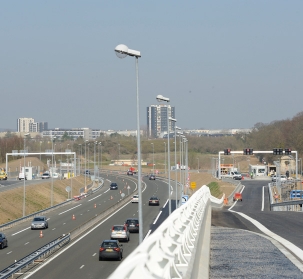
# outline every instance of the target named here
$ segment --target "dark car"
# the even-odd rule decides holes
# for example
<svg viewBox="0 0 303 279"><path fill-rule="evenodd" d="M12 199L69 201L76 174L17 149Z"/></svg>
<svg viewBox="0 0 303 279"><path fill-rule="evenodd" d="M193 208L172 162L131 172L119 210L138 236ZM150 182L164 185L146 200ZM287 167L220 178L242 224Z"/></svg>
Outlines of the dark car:
<svg viewBox="0 0 303 279"><path fill-rule="evenodd" d="M149 180L155 180L156 179L154 174L152 174L149 176Z"/></svg>
<svg viewBox="0 0 303 279"><path fill-rule="evenodd" d="M127 171L127 175L133 175L133 172L131 171Z"/></svg>
<svg viewBox="0 0 303 279"><path fill-rule="evenodd" d="M137 232L138 234L139 230L139 220L135 218L130 218L125 221L125 224L128 228L130 233L131 232Z"/></svg>
<svg viewBox="0 0 303 279"><path fill-rule="evenodd" d="M121 260L123 256L123 251L122 244L120 244L118 240L104 240L100 246L99 251L99 261L101 261L105 259L115 259L121 261Z"/></svg>
<svg viewBox="0 0 303 279"><path fill-rule="evenodd" d="M118 186L116 182L112 182L110 185L110 190L117 190L118 188Z"/></svg>
<svg viewBox="0 0 303 279"><path fill-rule="evenodd" d="M149 200L149 205L155 205L159 206L160 202L159 204L159 200L156 196L152 196Z"/></svg>
<svg viewBox="0 0 303 279"><path fill-rule="evenodd" d="M8 242L6 237L4 233L0 233L0 248L3 249L3 248L8 246Z"/></svg>

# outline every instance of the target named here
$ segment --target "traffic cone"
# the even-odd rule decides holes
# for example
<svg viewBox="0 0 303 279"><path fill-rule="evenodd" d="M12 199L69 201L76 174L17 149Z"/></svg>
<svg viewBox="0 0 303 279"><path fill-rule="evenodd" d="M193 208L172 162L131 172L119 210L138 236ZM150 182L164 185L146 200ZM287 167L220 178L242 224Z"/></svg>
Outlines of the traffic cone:
<svg viewBox="0 0 303 279"><path fill-rule="evenodd" d="M120 191L120 195L122 193L121 189Z"/></svg>
<svg viewBox="0 0 303 279"><path fill-rule="evenodd" d="M41 229L39 237L42 238L43 237L43 233Z"/></svg>
<svg viewBox="0 0 303 279"><path fill-rule="evenodd" d="M112 201L113 197L113 196L111 196L110 198Z"/></svg>
<svg viewBox="0 0 303 279"><path fill-rule="evenodd" d="M75 220L76 219L74 213L72 216L72 220Z"/></svg>
<svg viewBox="0 0 303 279"><path fill-rule="evenodd" d="M96 204L94 204L94 208L96 208Z"/></svg>

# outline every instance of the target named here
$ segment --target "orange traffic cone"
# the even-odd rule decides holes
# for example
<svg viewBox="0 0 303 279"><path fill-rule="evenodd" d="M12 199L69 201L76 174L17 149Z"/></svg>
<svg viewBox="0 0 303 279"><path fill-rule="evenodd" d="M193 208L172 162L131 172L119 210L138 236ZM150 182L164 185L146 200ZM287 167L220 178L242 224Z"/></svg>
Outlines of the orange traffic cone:
<svg viewBox="0 0 303 279"><path fill-rule="evenodd" d="M122 193L121 189L120 191L120 195Z"/></svg>
<svg viewBox="0 0 303 279"><path fill-rule="evenodd" d="M43 233L41 229L39 237L42 238L43 237Z"/></svg>
<svg viewBox="0 0 303 279"><path fill-rule="evenodd" d="M96 204L94 204L94 208L96 208Z"/></svg>
<svg viewBox="0 0 303 279"><path fill-rule="evenodd" d="M111 195L110 199L112 200L113 198Z"/></svg>
<svg viewBox="0 0 303 279"><path fill-rule="evenodd" d="M76 219L74 213L72 216L72 220L75 220Z"/></svg>

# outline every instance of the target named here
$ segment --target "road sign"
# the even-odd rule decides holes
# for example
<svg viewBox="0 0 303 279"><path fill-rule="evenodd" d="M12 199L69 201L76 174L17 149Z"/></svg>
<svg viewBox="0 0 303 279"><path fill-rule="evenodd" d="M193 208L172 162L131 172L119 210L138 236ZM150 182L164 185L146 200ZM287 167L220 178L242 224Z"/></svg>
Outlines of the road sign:
<svg viewBox="0 0 303 279"><path fill-rule="evenodd" d="M187 195L182 195L182 204L185 204L188 200L189 196Z"/></svg>
<svg viewBox="0 0 303 279"><path fill-rule="evenodd" d="M299 190L293 190L291 191L290 192L290 198L302 198L303 196L303 191Z"/></svg>
<svg viewBox="0 0 303 279"><path fill-rule="evenodd" d="M196 182L191 182L190 184L190 188L195 189L196 187Z"/></svg>

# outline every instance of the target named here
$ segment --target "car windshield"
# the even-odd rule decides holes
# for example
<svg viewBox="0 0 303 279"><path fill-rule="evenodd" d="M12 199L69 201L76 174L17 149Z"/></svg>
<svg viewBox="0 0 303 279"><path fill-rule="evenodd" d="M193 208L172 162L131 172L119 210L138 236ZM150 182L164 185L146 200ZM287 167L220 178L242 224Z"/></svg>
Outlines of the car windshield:
<svg viewBox="0 0 303 279"><path fill-rule="evenodd" d="M111 186L117 186L117 184L115 183L111 183Z"/></svg>
<svg viewBox="0 0 303 279"><path fill-rule="evenodd" d="M106 248L114 248L118 247L117 243L115 242L103 242L101 246L101 247Z"/></svg>
<svg viewBox="0 0 303 279"><path fill-rule="evenodd" d="M44 221L44 218L40 217L36 217L35 216L34 221Z"/></svg>
<svg viewBox="0 0 303 279"><path fill-rule="evenodd" d="M138 224L138 220L127 220L126 223L129 224Z"/></svg>
<svg viewBox="0 0 303 279"><path fill-rule="evenodd" d="M138 195L134 195L133 198L138 198Z"/></svg>
<svg viewBox="0 0 303 279"><path fill-rule="evenodd" d="M123 231L124 227L122 226L114 226L113 229L115 231Z"/></svg>
<svg viewBox="0 0 303 279"><path fill-rule="evenodd" d="M150 200L158 200L158 198L156 197L151 197Z"/></svg>

